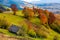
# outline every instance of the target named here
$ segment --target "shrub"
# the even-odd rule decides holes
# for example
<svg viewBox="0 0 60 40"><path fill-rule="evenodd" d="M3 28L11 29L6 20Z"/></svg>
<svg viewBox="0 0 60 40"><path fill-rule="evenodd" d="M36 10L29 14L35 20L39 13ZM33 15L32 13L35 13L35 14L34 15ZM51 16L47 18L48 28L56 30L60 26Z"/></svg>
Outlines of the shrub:
<svg viewBox="0 0 60 40"><path fill-rule="evenodd" d="M26 36L26 32L21 29L19 29L19 32L18 30L17 35L22 36Z"/></svg>
<svg viewBox="0 0 60 40"><path fill-rule="evenodd" d="M59 40L60 38L58 35L55 35L53 39L54 40Z"/></svg>
<svg viewBox="0 0 60 40"><path fill-rule="evenodd" d="M36 33L38 37L42 37L47 38L49 35L49 31L45 26L41 25L41 26L37 31Z"/></svg>
<svg viewBox="0 0 60 40"><path fill-rule="evenodd" d="M36 37L36 34L34 30L32 29L28 31L28 35L32 37Z"/></svg>
<svg viewBox="0 0 60 40"><path fill-rule="evenodd" d="M18 35L25 36L27 35L28 28L26 23L24 22L22 22L22 27L20 29L17 33Z"/></svg>
<svg viewBox="0 0 60 40"><path fill-rule="evenodd" d="M10 11L10 9L8 8L5 10Z"/></svg>
<svg viewBox="0 0 60 40"><path fill-rule="evenodd" d="M27 34L28 28L27 23L26 25L25 23L22 27L23 31L25 31Z"/></svg>
<svg viewBox="0 0 60 40"><path fill-rule="evenodd" d="M52 24L50 24L51 29L52 29L57 32L60 33L60 27L54 23Z"/></svg>
<svg viewBox="0 0 60 40"><path fill-rule="evenodd" d="M2 13L4 11L0 9L0 13Z"/></svg>
<svg viewBox="0 0 60 40"><path fill-rule="evenodd" d="M10 24L6 21L8 20L5 20L3 17L3 20L1 17L0 22L0 28L7 29L9 25Z"/></svg>

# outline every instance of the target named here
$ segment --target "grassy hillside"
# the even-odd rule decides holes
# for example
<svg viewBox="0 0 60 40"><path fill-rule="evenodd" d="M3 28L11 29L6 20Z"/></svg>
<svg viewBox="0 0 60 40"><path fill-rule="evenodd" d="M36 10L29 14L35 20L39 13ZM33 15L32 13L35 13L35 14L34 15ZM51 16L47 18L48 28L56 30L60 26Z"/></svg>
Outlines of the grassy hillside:
<svg viewBox="0 0 60 40"><path fill-rule="evenodd" d="M56 39L56 40L60 40L60 34L53 29L57 28L58 30L60 30L60 24L59 25L55 25L55 23L51 24L52 29L50 28L48 29L48 28L47 29L46 26L41 24L41 21L39 20L39 18L35 17L28 20L27 22L25 20L27 19L23 17L25 15L22 14L22 10L19 10L16 15L12 15L13 14L13 12L10 13L7 12L7 13L0 13L0 20L3 20L3 21L0 21L0 27L3 24L3 25L6 25L7 24L7 28L6 29L0 29L0 33L3 33L10 36L17 36L17 35L9 32L8 29L12 24L17 25L17 26L22 27L22 31L20 33L22 32L22 33L24 36L18 36L20 38L20 37L25 37L25 38L28 38L28 37L32 38L33 40L55 40ZM30 25L27 23L29 21L29 22L31 22L32 24L31 24L32 29L29 29L29 31L28 31L28 25ZM36 30L37 29L37 32L34 31L35 29L34 28L35 28L35 26L33 26L33 24L37 26ZM19 34L19 32L16 33ZM5 23L5 24L4 23ZM47 25L48 26L48 25ZM49 26L50 27L50 26ZM3 30L3 31L2 30ZM26 35L25 35L26 34Z"/></svg>

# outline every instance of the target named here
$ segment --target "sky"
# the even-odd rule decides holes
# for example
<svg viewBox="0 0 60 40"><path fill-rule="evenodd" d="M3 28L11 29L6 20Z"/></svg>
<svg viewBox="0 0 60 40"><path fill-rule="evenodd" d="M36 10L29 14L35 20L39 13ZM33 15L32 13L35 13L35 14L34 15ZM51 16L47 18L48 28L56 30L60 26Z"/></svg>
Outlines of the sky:
<svg viewBox="0 0 60 40"><path fill-rule="evenodd" d="M6 5L6 6L10 7L11 4L16 4L19 8L22 3L24 5L22 1L25 1L33 4L33 5L37 4L38 5L44 4L45 5L44 3L48 3L46 4L51 3L60 3L60 0L0 0L0 4Z"/></svg>
<svg viewBox="0 0 60 40"><path fill-rule="evenodd" d="M33 3L35 2L36 3L60 3L60 0L23 0L21 1L25 1Z"/></svg>
<svg viewBox="0 0 60 40"><path fill-rule="evenodd" d="M22 0L20 1L24 1L32 3L60 3L60 0ZM20 0L15 0L18 1Z"/></svg>
<svg viewBox="0 0 60 40"><path fill-rule="evenodd" d="M44 3L60 3L60 0L0 0L0 3L2 1L12 1L17 2L24 1L29 2L34 4L38 4L41 3L39 4ZM5 2L5 3L6 3L7 2Z"/></svg>
<svg viewBox="0 0 60 40"><path fill-rule="evenodd" d="M60 3L60 0L0 0L0 3L6 5L11 5L9 4L13 3L17 4L18 2L18 4L23 2L20 1L25 1L33 4L37 4L48 3Z"/></svg>

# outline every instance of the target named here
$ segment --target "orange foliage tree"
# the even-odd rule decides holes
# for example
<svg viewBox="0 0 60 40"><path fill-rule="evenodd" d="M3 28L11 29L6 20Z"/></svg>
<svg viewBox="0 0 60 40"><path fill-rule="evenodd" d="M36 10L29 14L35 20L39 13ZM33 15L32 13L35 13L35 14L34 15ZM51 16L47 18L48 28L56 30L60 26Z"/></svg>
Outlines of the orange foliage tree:
<svg viewBox="0 0 60 40"><path fill-rule="evenodd" d="M43 10L42 9L38 9L39 17L43 24L46 24L48 20L46 15L45 15Z"/></svg>
<svg viewBox="0 0 60 40"><path fill-rule="evenodd" d="M25 7L22 12L24 13L24 15L30 18L34 17L34 14L33 9L29 8L30 7Z"/></svg>
<svg viewBox="0 0 60 40"><path fill-rule="evenodd" d="M15 4L11 4L11 8L14 13L13 15L16 15L16 11L18 10L17 6Z"/></svg>

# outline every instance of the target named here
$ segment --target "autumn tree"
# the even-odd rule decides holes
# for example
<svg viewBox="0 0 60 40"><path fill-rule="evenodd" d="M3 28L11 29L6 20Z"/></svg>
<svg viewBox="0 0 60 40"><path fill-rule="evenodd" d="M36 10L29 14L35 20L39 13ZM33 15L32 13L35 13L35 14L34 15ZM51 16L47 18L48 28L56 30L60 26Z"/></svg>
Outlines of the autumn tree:
<svg viewBox="0 0 60 40"><path fill-rule="evenodd" d="M51 11L49 14L48 24L52 24L56 19L53 13Z"/></svg>
<svg viewBox="0 0 60 40"><path fill-rule="evenodd" d="M28 18L27 7L23 7L25 8L22 10L22 14L23 13L25 18Z"/></svg>
<svg viewBox="0 0 60 40"><path fill-rule="evenodd" d="M14 13L12 14L15 15L16 15L16 11L18 10L17 6L15 4L11 4L11 8Z"/></svg>
<svg viewBox="0 0 60 40"><path fill-rule="evenodd" d="M29 9L27 9L29 13L29 17L32 18L34 17L34 14L33 9L27 8Z"/></svg>
<svg viewBox="0 0 60 40"><path fill-rule="evenodd" d="M49 16L49 11L48 10L44 10L44 14L45 13L48 18Z"/></svg>
<svg viewBox="0 0 60 40"><path fill-rule="evenodd" d="M42 24L46 24L48 20L46 15L45 15L43 10L42 9L38 9L39 17L42 22Z"/></svg>
<svg viewBox="0 0 60 40"><path fill-rule="evenodd" d="M34 14L38 12L38 8L35 8L33 5L33 8Z"/></svg>
<svg viewBox="0 0 60 40"><path fill-rule="evenodd" d="M29 18L33 18L34 16L34 14L33 9L29 8L30 7L25 7L22 12L23 12L25 17Z"/></svg>

